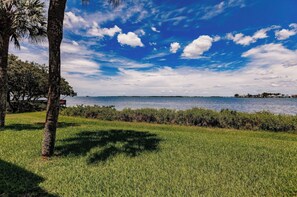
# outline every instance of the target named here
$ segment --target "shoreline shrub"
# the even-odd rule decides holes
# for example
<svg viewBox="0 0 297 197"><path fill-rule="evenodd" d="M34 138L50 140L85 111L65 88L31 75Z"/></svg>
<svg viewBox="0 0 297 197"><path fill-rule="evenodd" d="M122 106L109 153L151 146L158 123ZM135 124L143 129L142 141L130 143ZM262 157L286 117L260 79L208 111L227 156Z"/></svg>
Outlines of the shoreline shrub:
<svg viewBox="0 0 297 197"><path fill-rule="evenodd" d="M116 110L114 106L91 106L77 105L79 106L69 107L62 109L61 115L82 117L103 120L114 121L137 122L141 122L163 124L171 124L191 126L211 127L235 129L250 130L260 130L278 132L297 132L297 115L276 115L272 113L264 111L263 112L249 113L242 112L226 109L220 111L198 108L194 108L186 110L162 109L142 108L144 109L132 109L128 108L121 110Z"/></svg>

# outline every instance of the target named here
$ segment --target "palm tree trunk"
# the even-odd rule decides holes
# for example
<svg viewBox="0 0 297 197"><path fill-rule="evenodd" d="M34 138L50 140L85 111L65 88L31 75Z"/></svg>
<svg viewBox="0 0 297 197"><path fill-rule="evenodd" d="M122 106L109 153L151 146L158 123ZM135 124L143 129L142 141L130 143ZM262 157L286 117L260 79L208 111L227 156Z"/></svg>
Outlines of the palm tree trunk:
<svg viewBox="0 0 297 197"><path fill-rule="evenodd" d="M51 157L54 152L56 133L59 111L60 89L61 73L60 69L61 65L60 48L61 43L63 38L63 24L66 0L50 0L50 4L48 12L48 28L49 54L49 84L48 101L47 108L46 121L44 131L44 137L42 147L42 157Z"/></svg>
<svg viewBox="0 0 297 197"><path fill-rule="evenodd" d="M7 95L7 83L8 79L7 76L8 60L9 40L9 36L4 35L0 35L0 128L4 128L5 124L6 107Z"/></svg>

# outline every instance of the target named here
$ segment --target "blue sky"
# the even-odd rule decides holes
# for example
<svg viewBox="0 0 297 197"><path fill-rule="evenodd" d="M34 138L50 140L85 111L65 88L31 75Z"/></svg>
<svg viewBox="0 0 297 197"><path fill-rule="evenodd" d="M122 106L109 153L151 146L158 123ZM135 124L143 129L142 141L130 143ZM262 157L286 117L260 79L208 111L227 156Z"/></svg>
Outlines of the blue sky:
<svg viewBox="0 0 297 197"><path fill-rule="evenodd" d="M132 0L122 1L119 7L114 8L105 1L99 1L91 0L88 5L83 5L80 0L69 0L67 6L64 25L64 38L62 46L62 75L72 84L79 95L102 96L119 95L173 95L196 96L230 96L236 93L260 93L266 91L297 94L297 0L203 0L199 1L191 0L184 1L172 0L162 1ZM11 52L26 60L47 63L47 42L35 46L24 39L21 50L11 48Z"/></svg>

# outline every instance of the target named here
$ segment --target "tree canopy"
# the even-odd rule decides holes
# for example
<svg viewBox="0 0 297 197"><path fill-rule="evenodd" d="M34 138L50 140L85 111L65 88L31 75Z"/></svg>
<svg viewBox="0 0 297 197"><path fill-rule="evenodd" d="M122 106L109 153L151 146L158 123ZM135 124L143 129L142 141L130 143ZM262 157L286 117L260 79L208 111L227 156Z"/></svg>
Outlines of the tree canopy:
<svg viewBox="0 0 297 197"><path fill-rule="evenodd" d="M45 65L41 65L37 63L33 62L24 61L20 60L17 56L9 55L8 83L8 102L12 111L24 111L24 106L31 105L37 101L42 98L46 98L48 91L48 67ZM67 96L75 96L76 94L73 89L66 80L67 79L61 78L61 94Z"/></svg>

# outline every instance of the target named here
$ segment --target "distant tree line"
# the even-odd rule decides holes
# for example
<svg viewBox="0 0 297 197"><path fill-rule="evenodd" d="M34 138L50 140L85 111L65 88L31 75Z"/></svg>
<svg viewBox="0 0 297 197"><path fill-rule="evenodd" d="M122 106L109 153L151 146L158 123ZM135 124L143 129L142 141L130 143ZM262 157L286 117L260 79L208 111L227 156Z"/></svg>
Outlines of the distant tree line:
<svg viewBox="0 0 297 197"><path fill-rule="evenodd" d="M297 98L297 95L289 95L278 93L273 93L265 92L263 93L254 95L250 94L244 95L235 94L234 97L239 98Z"/></svg>
<svg viewBox="0 0 297 197"><path fill-rule="evenodd" d="M42 102L40 99L47 97L48 91L48 67L45 65L41 65L34 62L22 61L17 56L13 55L9 55L8 62L9 65L8 70L8 90L7 94L8 110L12 112L25 112L30 111L45 110L46 106L46 102ZM76 93L66 80L63 77L61 80L61 94L67 96L75 96Z"/></svg>

